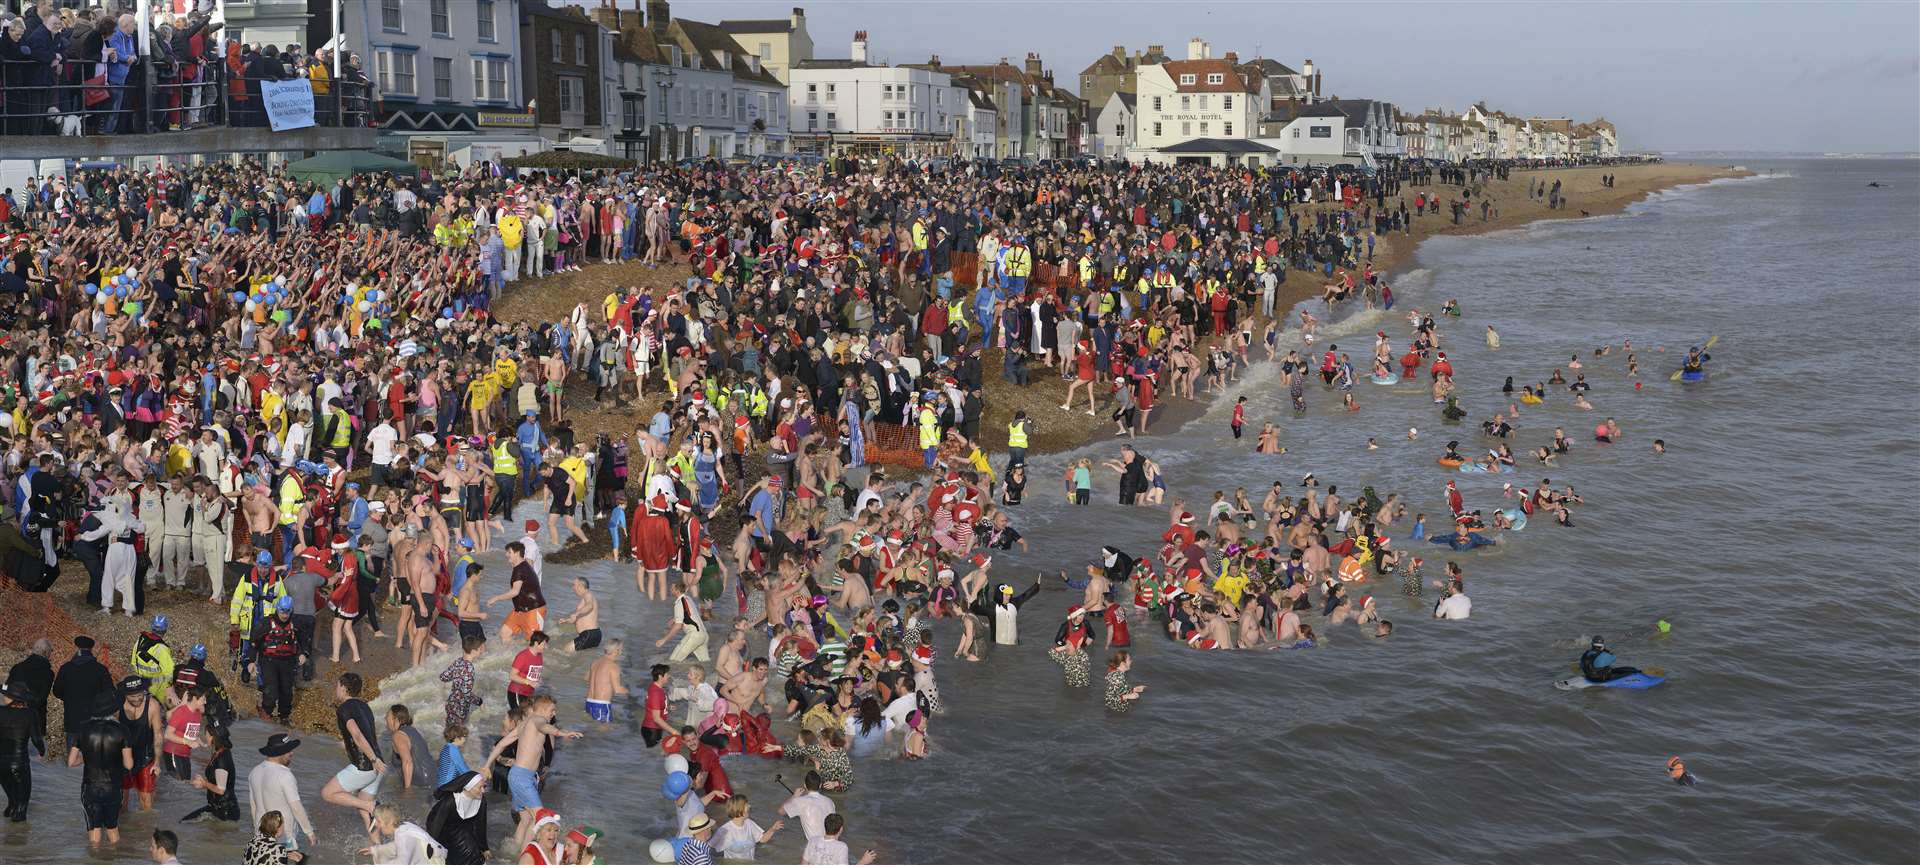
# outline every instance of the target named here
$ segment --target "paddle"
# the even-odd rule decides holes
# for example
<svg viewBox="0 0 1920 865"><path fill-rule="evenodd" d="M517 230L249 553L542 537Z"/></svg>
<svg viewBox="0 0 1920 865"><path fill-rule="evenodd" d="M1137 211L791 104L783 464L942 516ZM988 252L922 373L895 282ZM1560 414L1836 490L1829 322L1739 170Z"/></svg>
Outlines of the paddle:
<svg viewBox="0 0 1920 865"><path fill-rule="evenodd" d="M1719 337L1715 335L1709 338L1704 344L1702 348L1702 352L1712 348L1716 344ZM1670 377L1670 381L1677 382L1681 380L1684 370L1676 370Z"/></svg>

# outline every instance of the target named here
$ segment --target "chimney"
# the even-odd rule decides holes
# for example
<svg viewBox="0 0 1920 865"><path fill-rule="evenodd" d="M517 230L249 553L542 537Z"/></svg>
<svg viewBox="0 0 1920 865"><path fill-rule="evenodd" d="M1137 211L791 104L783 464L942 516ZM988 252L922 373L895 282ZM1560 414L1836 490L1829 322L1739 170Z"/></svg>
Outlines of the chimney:
<svg viewBox="0 0 1920 865"><path fill-rule="evenodd" d="M616 33L621 30L620 23L621 12L613 4L613 0L603 0L602 4L591 9L590 16L597 24Z"/></svg>
<svg viewBox="0 0 1920 865"><path fill-rule="evenodd" d="M796 30L800 29L804 26L805 20L805 15L804 8L800 7L792 7L790 17L790 25Z"/></svg>
<svg viewBox="0 0 1920 865"><path fill-rule="evenodd" d="M1195 37L1188 42L1187 60L1198 60L1211 59L1210 46L1205 40Z"/></svg>
<svg viewBox="0 0 1920 865"><path fill-rule="evenodd" d="M850 54L851 61L855 63L866 63L868 58L868 31L855 31L851 45Z"/></svg>
<svg viewBox="0 0 1920 865"><path fill-rule="evenodd" d="M647 26L656 39L665 39L669 30L671 19L671 14L668 0L646 0L646 10L645 17Z"/></svg>
<svg viewBox="0 0 1920 865"><path fill-rule="evenodd" d="M941 69L941 61L938 54L931 54L927 65L933 70L937 71Z"/></svg>
<svg viewBox="0 0 1920 865"><path fill-rule="evenodd" d="M1042 73L1042 64L1040 55L1034 52L1030 52L1026 55L1025 62L1025 71L1027 75L1037 78L1041 77Z"/></svg>
<svg viewBox="0 0 1920 865"><path fill-rule="evenodd" d="M1224 59L1231 64L1238 64L1238 57L1237 52L1229 51L1224 55Z"/></svg>
<svg viewBox="0 0 1920 865"><path fill-rule="evenodd" d="M1127 58L1127 54L1124 45L1115 45L1112 50L1112 54L1115 58L1124 62Z"/></svg>

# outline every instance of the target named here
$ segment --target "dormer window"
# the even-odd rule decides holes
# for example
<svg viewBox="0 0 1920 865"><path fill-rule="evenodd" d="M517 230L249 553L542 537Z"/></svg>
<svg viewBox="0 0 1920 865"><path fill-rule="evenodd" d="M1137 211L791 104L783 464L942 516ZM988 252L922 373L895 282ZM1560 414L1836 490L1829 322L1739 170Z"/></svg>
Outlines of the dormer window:
<svg viewBox="0 0 1920 865"><path fill-rule="evenodd" d="M1196 83L1196 75L1188 73L1190 74L1181 74L1179 83L1182 85L1192 85Z"/></svg>
<svg viewBox="0 0 1920 865"><path fill-rule="evenodd" d="M1210 73L1208 76L1207 83L1211 85L1219 85L1224 83L1224 75L1221 73Z"/></svg>

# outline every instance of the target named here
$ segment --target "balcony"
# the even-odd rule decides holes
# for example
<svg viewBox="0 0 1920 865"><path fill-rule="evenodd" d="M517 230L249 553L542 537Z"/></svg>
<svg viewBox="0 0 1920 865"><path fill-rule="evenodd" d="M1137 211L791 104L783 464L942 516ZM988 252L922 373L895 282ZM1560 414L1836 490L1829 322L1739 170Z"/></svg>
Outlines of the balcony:
<svg viewBox="0 0 1920 865"><path fill-rule="evenodd" d="M19 159L106 159L137 156L213 154L278 151L310 151L373 148L376 131L371 122L378 107L369 103L367 83L327 81L327 93L312 94L309 104L304 79L266 82L229 78L224 64L207 64L216 77L207 81L183 83L171 78L157 78L149 85L90 85L66 80L41 88L10 87L7 100L0 104L0 154ZM32 61L3 61L8 66Z"/></svg>

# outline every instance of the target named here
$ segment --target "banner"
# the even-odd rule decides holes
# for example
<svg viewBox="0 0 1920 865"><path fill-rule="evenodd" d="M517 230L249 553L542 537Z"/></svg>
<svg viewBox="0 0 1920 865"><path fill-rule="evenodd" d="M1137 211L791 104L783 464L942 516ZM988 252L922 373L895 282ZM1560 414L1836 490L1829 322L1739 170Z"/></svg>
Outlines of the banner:
<svg viewBox="0 0 1920 865"><path fill-rule="evenodd" d="M314 95L310 81L303 78L283 81L261 81L262 98L272 131L276 132L315 126L315 106Z"/></svg>

